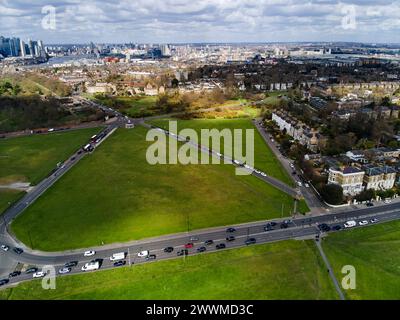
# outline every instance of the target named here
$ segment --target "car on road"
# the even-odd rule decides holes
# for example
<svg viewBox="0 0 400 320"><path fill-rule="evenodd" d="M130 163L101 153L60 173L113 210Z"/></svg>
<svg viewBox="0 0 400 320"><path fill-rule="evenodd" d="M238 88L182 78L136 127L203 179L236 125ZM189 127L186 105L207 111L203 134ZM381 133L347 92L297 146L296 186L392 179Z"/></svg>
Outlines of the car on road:
<svg viewBox="0 0 400 320"><path fill-rule="evenodd" d="M268 175L266 173L262 172L260 172L261 176L266 177Z"/></svg>
<svg viewBox="0 0 400 320"><path fill-rule="evenodd" d="M164 250L165 253L170 253L174 251L174 248L172 247L168 247L164 248Z"/></svg>
<svg viewBox="0 0 400 320"><path fill-rule="evenodd" d="M199 238L195 236L192 236L190 239L191 242L199 241Z"/></svg>
<svg viewBox="0 0 400 320"><path fill-rule="evenodd" d="M193 248L194 244L192 243L188 243L183 246L187 249Z"/></svg>
<svg viewBox="0 0 400 320"><path fill-rule="evenodd" d="M86 257L94 256L96 253L96 251L92 250L88 250L90 251L85 251L84 254L85 258Z"/></svg>
<svg viewBox="0 0 400 320"><path fill-rule="evenodd" d="M370 220L370 223L376 223L380 220L376 219L378 218L374 218Z"/></svg>
<svg viewBox="0 0 400 320"><path fill-rule="evenodd" d="M308 188L311 186L307 183L305 183L305 187Z"/></svg>
<svg viewBox="0 0 400 320"><path fill-rule="evenodd" d="M292 171L292 175L296 175L296 171Z"/></svg>
<svg viewBox="0 0 400 320"><path fill-rule="evenodd" d="M291 163L290 166L293 170L295 168L294 164Z"/></svg>
<svg viewBox="0 0 400 320"><path fill-rule="evenodd" d="M223 243L216 245L216 249L218 250L227 248L225 247L227 246Z"/></svg>
<svg viewBox="0 0 400 320"><path fill-rule="evenodd" d="M91 271L98 270L100 267L100 262L95 260L85 264L81 269L81 270L86 272L87 271Z"/></svg>
<svg viewBox="0 0 400 320"><path fill-rule="evenodd" d="M392 202L391 199L386 199L383 201L387 204L391 203Z"/></svg>
<svg viewBox="0 0 400 320"><path fill-rule="evenodd" d="M233 236L228 236L227 238L226 236L226 241L230 242L235 240L235 237Z"/></svg>
<svg viewBox="0 0 400 320"><path fill-rule="evenodd" d="M318 225L319 230L323 231L324 232L329 232L331 229L331 227L325 223Z"/></svg>
<svg viewBox="0 0 400 320"><path fill-rule="evenodd" d="M342 229L341 225L336 225L332 227L332 230L337 231L341 230Z"/></svg>
<svg viewBox="0 0 400 320"><path fill-rule="evenodd" d="M23 253L23 249L17 247L12 250L17 254L22 254Z"/></svg>
<svg viewBox="0 0 400 320"><path fill-rule="evenodd" d="M368 225L368 221L366 220L362 220L364 221L360 221L359 224L361 226Z"/></svg>
<svg viewBox="0 0 400 320"><path fill-rule="evenodd" d="M152 255L148 255L146 258L147 261L151 260L155 260L156 259L156 255L154 254L150 254Z"/></svg>
<svg viewBox="0 0 400 320"><path fill-rule="evenodd" d="M34 273L38 271L38 268L34 267L30 267L32 268L28 268L25 272L27 274L29 274Z"/></svg>
<svg viewBox="0 0 400 320"><path fill-rule="evenodd" d="M65 268L61 268L58 272L60 274L67 274L71 272L73 270L70 268L63 267Z"/></svg>
<svg viewBox="0 0 400 320"><path fill-rule="evenodd" d="M125 260L121 260L121 261L114 262L113 266L118 267L126 265L126 261Z"/></svg>
<svg viewBox="0 0 400 320"><path fill-rule="evenodd" d="M208 246L213 244L215 242L212 240L208 240L204 242L206 243L205 244Z"/></svg>
<svg viewBox="0 0 400 320"><path fill-rule="evenodd" d="M9 246L5 245L1 245L0 249L1 247L1 251L2 250L6 252L9 250Z"/></svg>
<svg viewBox="0 0 400 320"><path fill-rule="evenodd" d="M245 243L247 245L255 244L256 243L256 239L254 238L250 238L246 240Z"/></svg>
<svg viewBox="0 0 400 320"><path fill-rule="evenodd" d="M35 272L32 277L35 278L42 278L46 276L46 273L43 271L37 271L39 272Z"/></svg>
<svg viewBox="0 0 400 320"><path fill-rule="evenodd" d="M299 187L302 187L302 182L298 181L297 184Z"/></svg>
<svg viewBox="0 0 400 320"><path fill-rule="evenodd" d="M188 250L187 249L183 249L177 252L177 256L189 255L188 254Z"/></svg>
<svg viewBox="0 0 400 320"><path fill-rule="evenodd" d="M9 274L9 278L17 277L17 276L21 275L21 271L15 271Z"/></svg>
<svg viewBox="0 0 400 320"><path fill-rule="evenodd" d="M203 247L199 247L197 250L197 252L201 253L206 251L206 247L202 246Z"/></svg>
<svg viewBox="0 0 400 320"><path fill-rule="evenodd" d="M367 202L366 205L367 207L371 207L375 205L371 202Z"/></svg>
<svg viewBox="0 0 400 320"><path fill-rule="evenodd" d="M147 250L143 250L145 251L142 251L138 253L138 257L145 257L149 255L149 251Z"/></svg>
<svg viewBox="0 0 400 320"><path fill-rule="evenodd" d="M110 257L110 261L117 261L125 259L125 258L127 254L126 252L118 252L120 253L115 253Z"/></svg>
<svg viewBox="0 0 400 320"><path fill-rule="evenodd" d="M2 286L8 283L9 283L9 279L3 279L1 280L0 281L0 286Z"/></svg>
<svg viewBox="0 0 400 320"><path fill-rule="evenodd" d="M289 226L287 223L283 222L282 224L281 222L280 228L283 229L287 229Z"/></svg>
<svg viewBox="0 0 400 320"><path fill-rule="evenodd" d="M351 220L352 221L347 221L344 225L345 228L351 228L356 226L357 224L355 221Z"/></svg>
<svg viewBox="0 0 400 320"><path fill-rule="evenodd" d="M232 227L228 228L226 230L227 233L231 233L236 232L236 229Z"/></svg>
<svg viewBox="0 0 400 320"><path fill-rule="evenodd" d="M70 268L74 267L78 265L78 261L70 261L72 262L68 262L64 264L65 269L66 268Z"/></svg>

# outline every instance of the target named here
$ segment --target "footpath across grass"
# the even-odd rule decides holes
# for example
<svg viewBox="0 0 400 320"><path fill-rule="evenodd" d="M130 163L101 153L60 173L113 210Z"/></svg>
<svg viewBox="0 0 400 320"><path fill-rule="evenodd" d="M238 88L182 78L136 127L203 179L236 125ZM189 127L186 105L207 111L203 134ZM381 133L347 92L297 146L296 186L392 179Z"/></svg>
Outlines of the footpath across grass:
<svg viewBox="0 0 400 320"><path fill-rule="evenodd" d="M361 299L365 300L372 299L391 299L400 300L400 220L358 229L351 230L330 235L324 240L322 244L329 259L340 282L345 275L341 271L343 267L347 265L354 266L356 273L356 290L343 290L348 299Z"/></svg>
<svg viewBox="0 0 400 320"><path fill-rule="evenodd" d="M245 152L245 129L254 129L254 149L255 167L265 172L269 175L278 179L290 185L293 185L293 181L263 139L253 124L250 119L220 119L216 120L204 119L198 119L194 120L178 120L178 129L179 131L186 128L190 128L195 130L200 138L201 129L217 129L219 130L228 129L232 131L235 129L241 129L243 134L243 152ZM173 119L161 119L157 120L154 120L149 123L168 130L170 120L177 121ZM232 154L233 144L229 150L223 150L223 153ZM221 149L223 146L223 141L221 141Z"/></svg>
<svg viewBox="0 0 400 320"><path fill-rule="evenodd" d="M99 128L91 128L89 129L83 129L39 135L35 135L6 139L0 141L0 184L8 184L14 182L29 182L32 184L36 184L44 178L56 167L57 163L65 160L74 152L100 130Z"/></svg>
<svg viewBox="0 0 400 320"><path fill-rule="evenodd" d="M173 260L161 261L149 264L130 267L81 275L76 275L57 278L56 290L42 290L40 281L33 281L21 284L12 289L0 290L0 299L90 299L142 299L146 300L161 299L171 300L176 299L247 299L251 300L278 299L282 300L291 299L337 299L337 295L330 280L314 244L310 241L286 241L277 243L260 245L214 253L206 254Z"/></svg>
<svg viewBox="0 0 400 320"><path fill-rule="evenodd" d="M271 219L292 214L294 202L292 198L253 176L235 176L235 168L231 165L150 165L146 159L146 150L153 143L144 141L148 129L140 127L131 130L120 129L109 138L92 154L85 158L68 172L51 188L12 223L12 229L20 240L35 249L54 251L87 247L132 240L197 229Z"/></svg>

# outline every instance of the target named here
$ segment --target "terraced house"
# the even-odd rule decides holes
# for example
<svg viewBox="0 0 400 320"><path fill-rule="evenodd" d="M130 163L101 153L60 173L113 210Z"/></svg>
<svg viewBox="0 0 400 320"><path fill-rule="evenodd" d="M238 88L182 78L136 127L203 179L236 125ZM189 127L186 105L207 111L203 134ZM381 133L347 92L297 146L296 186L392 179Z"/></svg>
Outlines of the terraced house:
<svg viewBox="0 0 400 320"><path fill-rule="evenodd" d="M383 166L379 167L371 165L369 166L364 166L363 169L365 171L364 180L365 189L383 190L387 190L393 188L396 180L396 169L392 167L388 166Z"/></svg>
<svg viewBox="0 0 400 320"><path fill-rule="evenodd" d="M343 189L343 194L353 196L359 194L363 189L363 181L365 172L355 167L345 167L343 168L333 167L329 169L328 184L336 184L340 185Z"/></svg>

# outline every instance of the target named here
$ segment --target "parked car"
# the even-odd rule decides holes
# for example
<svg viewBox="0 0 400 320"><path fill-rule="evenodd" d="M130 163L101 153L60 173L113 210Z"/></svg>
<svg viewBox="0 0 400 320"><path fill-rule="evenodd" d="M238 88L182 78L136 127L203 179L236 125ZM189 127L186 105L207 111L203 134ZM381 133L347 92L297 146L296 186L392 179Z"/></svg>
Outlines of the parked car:
<svg viewBox="0 0 400 320"><path fill-rule="evenodd" d="M199 247L197 250L197 252L201 253L206 251L206 247L202 246L203 247Z"/></svg>
<svg viewBox="0 0 400 320"><path fill-rule="evenodd" d="M154 254L150 254L152 255L148 255L146 258L147 261L151 260L155 260L156 259L156 255Z"/></svg>
<svg viewBox="0 0 400 320"><path fill-rule="evenodd" d="M6 252L9 250L9 246L5 245L2 245L0 246L1 250L2 250Z"/></svg>
<svg viewBox="0 0 400 320"><path fill-rule="evenodd" d="M228 236L227 238L226 236L226 241L231 242L235 240L235 237L233 236Z"/></svg>
<svg viewBox="0 0 400 320"><path fill-rule="evenodd" d="M375 205L371 202L367 202L366 205L367 207L371 207Z"/></svg>
<svg viewBox="0 0 400 320"><path fill-rule="evenodd" d="M212 240L208 240L204 242L206 243L205 244L208 246L213 244L215 242Z"/></svg>
<svg viewBox="0 0 400 320"><path fill-rule="evenodd" d="M216 245L216 248L217 250L226 248L226 245L223 243Z"/></svg>
<svg viewBox="0 0 400 320"><path fill-rule="evenodd" d="M183 246L187 249L193 248L194 244L192 243L188 243Z"/></svg>
<svg viewBox="0 0 400 320"><path fill-rule="evenodd" d="M174 248L172 247L168 247L164 248L164 250L165 253L170 253L174 251Z"/></svg>
<svg viewBox="0 0 400 320"><path fill-rule="evenodd" d="M331 229L332 228L328 225L324 223L319 225L318 224L318 228L322 231L325 232L329 232Z"/></svg>
<svg viewBox="0 0 400 320"><path fill-rule="evenodd" d="M254 238L250 238L246 240L245 243L247 245L255 244L256 243L256 239Z"/></svg>
<svg viewBox="0 0 400 320"><path fill-rule="evenodd" d="M227 233L231 233L236 232L236 229L232 227L228 228L226 230Z"/></svg>
<svg viewBox="0 0 400 320"><path fill-rule="evenodd" d="M63 267L65 268L61 268L58 272L60 274L67 274L71 272L73 270L70 268Z"/></svg>
<svg viewBox="0 0 400 320"><path fill-rule="evenodd" d="M341 225L336 225L332 228L334 231L338 231L342 229Z"/></svg>
<svg viewBox="0 0 400 320"><path fill-rule="evenodd" d="M376 218L374 218L369 221L372 223L377 223L379 220Z"/></svg>
<svg viewBox="0 0 400 320"><path fill-rule="evenodd" d="M88 250L90 251L85 251L84 254L85 257L89 257L94 255L97 253L93 250Z"/></svg>
<svg viewBox="0 0 400 320"><path fill-rule="evenodd" d="M366 220L362 220L364 221L360 221L359 224L360 226L364 226L368 224L368 221Z"/></svg>
<svg viewBox="0 0 400 320"><path fill-rule="evenodd" d="M351 220L352 221L347 221L344 225L345 228L351 228L356 226L357 225L355 221Z"/></svg>

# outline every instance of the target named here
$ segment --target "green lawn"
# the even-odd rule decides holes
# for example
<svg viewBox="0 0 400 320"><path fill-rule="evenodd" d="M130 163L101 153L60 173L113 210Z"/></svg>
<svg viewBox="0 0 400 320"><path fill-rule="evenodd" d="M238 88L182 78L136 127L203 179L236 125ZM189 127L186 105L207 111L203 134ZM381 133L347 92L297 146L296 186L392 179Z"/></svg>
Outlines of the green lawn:
<svg viewBox="0 0 400 320"><path fill-rule="evenodd" d="M23 196L24 192L21 192L16 190L0 189L0 216L10 205L10 204L17 200L21 197Z"/></svg>
<svg viewBox="0 0 400 320"><path fill-rule="evenodd" d="M355 267L356 271L356 290L343 290L349 299L400 299L400 221L396 221L360 229L356 229L331 235L323 242L323 246L340 282L344 276L341 272L342 267L346 265L351 265Z"/></svg>
<svg viewBox="0 0 400 320"><path fill-rule="evenodd" d="M146 150L151 143L145 141L146 129L141 126L131 130L121 129L115 133L90 156L85 158L70 171L20 216L12 223L12 229L20 240L36 249L51 251L86 247L108 243L119 242L184 231L191 229L220 226L280 217L283 203L285 217L292 213L293 200L287 195L252 176L236 176L233 165L149 165L145 159ZM32 242L29 241L28 232L30 232Z"/></svg>
<svg viewBox="0 0 400 320"><path fill-rule="evenodd" d="M35 135L8 139L0 141L0 184L6 184L17 181L24 182L29 182L32 184L36 184L48 175L56 166L58 162L65 160L82 145L93 135L99 132L99 128L92 128L90 129L82 129L65 132L53 133L45 135Z"/></svg>
<svg viewBox="0 0 400 320"><path fill-rule="evenodd" d="M338 299L314 244L310 241L287 241L277 243L261 245L190 257L182 259L163 261L121 269L57 278L56 290L42 290L40 281L33 281L21 284L15 288L0 291L0 299L144 299L250 299Z"/></svg>
<svg viewBox="0 0 400 320"><path fill-rule="evenodd" d="M131 117L142 117L149 116L160 113L155 106L158 98L157 96L149 96L127 97L99 97L101 96L95 98L103 104L113 108L117 108L117 109Z"/></svg>
<svg viewBox="0 0 400 320"><path fill-rule="evenodd" d="M246 129L254 129L254 151L255 167L280 180L290 185L293 185L292 180L268 146L264 141L262 137L252 123L250 119L220 119L216 120L204 119L197 119L195 120L178 120L178 130L181 130L185 128L190 128L195 129L199 137L201 129L216 129L221 130L226 128L230 130L239 129L245 130ZM168 129L170 119L160 119L149 122L162 128ZM228 150L223 150L223 154L232 155L232 148ZM245 131L243 131L243 151L245 151ZM221 142L222 148L224 144Z"/></svg>

